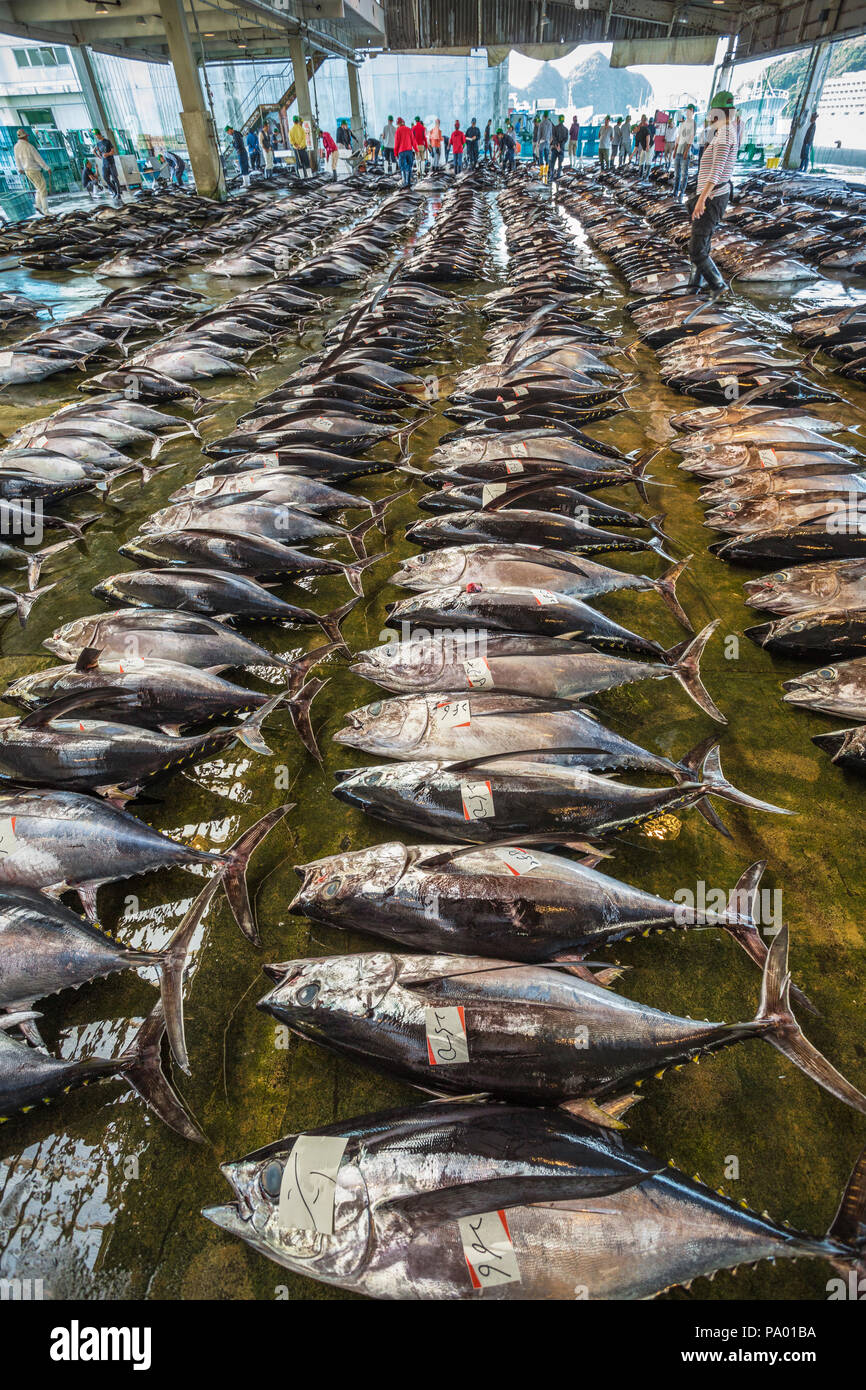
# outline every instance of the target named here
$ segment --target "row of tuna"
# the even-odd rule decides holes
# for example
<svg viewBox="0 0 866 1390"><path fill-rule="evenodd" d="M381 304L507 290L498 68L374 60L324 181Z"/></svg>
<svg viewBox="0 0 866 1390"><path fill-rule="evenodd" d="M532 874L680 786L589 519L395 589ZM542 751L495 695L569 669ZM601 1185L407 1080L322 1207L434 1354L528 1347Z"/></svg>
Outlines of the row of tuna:
<svg viewBox="0 0 866 1390"><path fill-rule="evenodd" d="M649 1077L741 1041L763 1038L843 1102L864 1113L866 1101L806 1040L791 1010L786 928L767 951L752 912L763 864L747 869L726 912L701 916L599 871L606 844L627 826L653 828L690 806L722 830L711 796L760 812L780 812L733 787L724 777L712 735L676 763L607 729L580 699L632 682L674 678L710 718L725 720L700 680L699 656L712 630L694 636L675 589L684 561L658 579L617 570L588 556L664 549L658 520L595 498L608 485L631 486L646 500L645 464L591 438L585 426L620 409L629 378L615 364L617 344L593 322L593 272L567 244L567 229L537 192L515 181L498 197L508 254L507 285L481 300L490 359L459 372L445 414L459 426L441 437L425 470L403 466L427 488L419 503L430 515L406 532L421 550L390 577L410 595L388 606L396 640L358 654L351 668L386 694L348 714L336 742L390 761L338 773L336 797L388 824L432 838L333 854L300 866L301 886L289 909L316 923L382 938L380 950L266 966L274 986L259 1005L301 1037L397 1076L440 1098L430 1103L288 1136L223 1167L236 1201L204 1212L215 1224L286 1267L338 1286L385 1298L639 1298L743 1262L810 1255L863 1267L863 1159L828 1234L816 1239L749 1211L624 1141L621 1116ZM618 970L589 963L596 950L636 935L699 925L727 930L764 971L760 1008L748 1023L710 1023L666 1014L611 992ZM481 195L464 186L451 195L401 274L427 280L479 279L488 253L489 209ZM587 601L618 589L659 596L689 636L672 649L615 624ZM402 277L404 334L436 344ZM438 292L425 303L436 324L460 311L461 302ZM672 785L630 786L605 775L632 768Z"/></svg>
<svg viewBox="0 0 866 1390"><path fill-rule="evenodd" d="M700 480L707 525L722 536L709 549L728 562L752 566L769 561L792 566L746 583L747 604L770 615L769 620L745 630L751 638L776 655L834 662L784 682L788 703L861 721L866 719L866 649L863 576L866 503L863 473L865 457L842 419L813 414L815 405L842 403L839 394L806 375L806 364L762 343L735 304L713 302L688 289L670 286L632 301L628 306L641 340L656 352L665 383L715 405L671 419L680 436L670 444L682 456L681 469ZM866 724L814 736L814 741L844 768L866 773ZM862 314L849 310L804 316L793 327L811 348L823 347L831 330L841 338L850 330L854 347ZM604 212L607 195L590 191L574 204L594 241L618 260Z"/></svg>
<svg viewBox="0 0 866 1390"><path fill-rule="evenodd" d="M322 652L296 663L268 651L230 626L234 617L280 617L300 624L320 621L312 610L287 604L248 576L341 570L359 590L361 567L301 553L258 532L244 536L241 514L224 512L188 535L211 543L208 570L179 564L184 532L154 517L149 534L178 539L165 568L106 579L93 592L122 607L111 615L80 619L59 629L46 644L65 663L14 681L3 697L25 713L1 722L0 769L11 789L2 793L0 892L0 1115L27 1110L101 1077L123 1076L165 1122L189 1140L201 1133L161 1066L160 1038L167 1032L175 1063L189 1070L183 1020L183 973L192 938L220 882L244 935L258 938L244 874L252 851L289 808L281 806L258 820L227 851L195 849L158 833L123 808L147 780L241 742L254 752L267 753L261 725L285 701L311 747L315 747L307 714L314 690L303 678ZM215 321L215 350L244 341L244 355L276 340L320 301L304 290L276 285L267 297L245 295L195 325L201 336L187 356L159 364L176 368L182 382L137 359L120 381L90 380L91 398L20 430L3 449L6 509L107 485L135 467L146 484L152 473L133 451L149 446L152 458L172 436L200 433L196 425L160 408L167 402L201 399L188 380L218 374L212 362L195 357ZM160 973L161 1000L128 1050L116 1058L59 1059L42 1047L33 1006L48 995L124 970L154 968ZM100 885L172 865L216 871L162 951L130 950L95 927ZM303 500L304 511L282 504L275 510L310 523L309 542L343 532L316 517L363 501L312 483L287 467L277 480L287 485L284 501ZM218 673L252 665L287 672L289 688L272 697L234 684ZM4 545L3 561L28 570L31 589L56 546L32 552L22 543ZM160 283L130 294L165 319L176 302L185 303L190 294ZM59 899L68 890L76 891L87 915L81 919ZM232 500L213 481L204 485L215 509ZM74 533L72 543L83 542L80 525L55 518ZM180 488L172 500L179 509L191 489ZM339 618L321 621L339 638ZM212 723L248 714L241 724ZM73 341L78 326L66 320Z"/></svg>

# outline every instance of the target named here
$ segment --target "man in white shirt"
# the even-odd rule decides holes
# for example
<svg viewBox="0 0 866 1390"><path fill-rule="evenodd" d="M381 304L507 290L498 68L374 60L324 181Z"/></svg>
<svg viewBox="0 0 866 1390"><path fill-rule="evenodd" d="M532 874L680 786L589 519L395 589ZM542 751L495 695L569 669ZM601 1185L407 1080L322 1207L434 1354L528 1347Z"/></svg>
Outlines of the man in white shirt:
<svg viewBox="0 0 866 1390"><path fill-rule="evenodd" d="M685 117L677 127L674 155L675 177L673 195L681 200L684 196L688 178L691 149L694 142L696 129L695 106L691 103L686 109Z"/></svg>
<svg viewBox="0 0 866 1390"><path fill-rule="evenodd" d="M17 140L13 151L16 169L27 178L35 190L35 202L37 210L43 215L48 215L47 191L45 173L48 166L34 145L30 143L27 130L22 128L17 130Z"/></svg>

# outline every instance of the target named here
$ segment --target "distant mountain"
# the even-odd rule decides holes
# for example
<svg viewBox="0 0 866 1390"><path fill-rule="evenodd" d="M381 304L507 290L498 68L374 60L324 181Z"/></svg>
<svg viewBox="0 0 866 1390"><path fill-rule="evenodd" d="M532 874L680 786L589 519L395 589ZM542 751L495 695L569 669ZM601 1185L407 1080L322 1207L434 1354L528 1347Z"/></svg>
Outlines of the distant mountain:
<svg viewBox="0 0 866 1390"><path fill-rule="evenodd" d="M793 116L796 103L797 92L806 73L810 54L808 50L802 50L778 61L766 68L765 77L776 88L789 92L788 105L784 114ZM828 70L830 77L866 68L866 39L850 39L833 44Z"/></svg>
<svg viewBox="0 0 866 1390"><path fill-rule="evenodd" d="M582 59L564 75L550 63L545 62L534 77L523 87L512 88L519 100L534 102L538 100L550 101L555 110L577 109L591 106L596 114L623 115L628 107L650 106L653 90L644 77L627 69L611 69L607 57L595 51Z"/></svg>
<svg viewBox="0 0 866 1390"><path fill-rule="evenodd" d="M628 69L611 68L607 57L595 51L582 59L567 75L568 105L577 108L592 105L595 114L616 116L625 113L628 107L648 107L652 99L652 86L643 76Z"/></svg>

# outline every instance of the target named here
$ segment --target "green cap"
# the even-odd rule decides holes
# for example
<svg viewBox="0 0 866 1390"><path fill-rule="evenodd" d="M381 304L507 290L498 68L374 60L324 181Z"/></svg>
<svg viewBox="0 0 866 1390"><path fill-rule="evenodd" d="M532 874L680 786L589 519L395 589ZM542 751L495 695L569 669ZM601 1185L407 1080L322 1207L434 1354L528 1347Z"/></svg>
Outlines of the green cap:
<svg viewBox="0 0 866 1390"><path fill-rule="evenodd" d="M735 103L733 94L729 91L720 91L715 94L709 105L709 109L726 109L733 108Z"/></svg>

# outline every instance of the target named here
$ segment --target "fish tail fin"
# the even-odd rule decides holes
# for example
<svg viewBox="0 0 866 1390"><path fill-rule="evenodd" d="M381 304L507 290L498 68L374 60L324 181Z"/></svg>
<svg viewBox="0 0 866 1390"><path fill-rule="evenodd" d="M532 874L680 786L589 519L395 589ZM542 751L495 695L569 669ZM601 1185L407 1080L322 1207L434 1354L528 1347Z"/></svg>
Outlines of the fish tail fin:
<svg viewBox="0 0 866 1390"><path fill-rule="evenodd" d="M803 1034L790 1006L790 975L788 969L788 929L785 924L778 933L769 949L765 962L760 1005L754 1021L766 1039L806 1075L831 1094L860 1113L866 1114L866 1097L842 1076Z"/></svg>
<svg viewBox="0 0 866 1390"><path fill-rule="evenodd" d="M390 494L376 502L369 502L371 516L376 522L381 532L385 535L385 513L390 506L398 500L411 494L411 488L406 488Z"/></svg>
<svg viewBox="0 0 866 1390"><path fill-rule="evenodd" d="M32 554L27 557L27 572L28 590L33 593L36 589L45 557L45 552Z"/></svg>
<svg viewBox="0 0 866 1390"><path fill-rule="evenodd" d="M385 552L381 552L375 555L369 556L353 564L343 564L343 572L353 592L360 597L364 595L362 579L362 574L364 570L385 558Z"/></svg>
<svg viewBox="0 0 866 1390"><path fill-rule="evenodd" d="M767 865L766 859L752 864L743 872L729 895L727 911L719 917L718 922L741 947L752 960L763 970L769 950L757 927L760 883ZM808 997L792 982L790 992L797 1005L814 1014L819 1012Z"/></svg>
<svg viewBox="0 0 866 1390"><path fill-rule="evenodd" d="M866 1149L864 1149L857 1160L851 1173L836 1214L827 1232L826 1240L843 1247L835 1258L837 1263L843 1266L853 1265L859 1275L866 1275Z"/></svg>
<svg viewBox="0 0 866 1390"><path fill-rule="evenodd" d="M694 633L694 628L681 605L676 592L676 584L694 556L690 553L685 559L672 566L662 577L654 582L654 587L660 595L674 617L688 633Z"/></svg>
<svg viewBox="0 0 866 1390"><path fill-rule="evenodd" d="M209 881L190 907L165 948L160 954L160 988L167 1035L174 1061L189 1075L190 1069L185 1036L182 985L183 975L192 938L220 884L220 878L218 874Z"/></svg>
<svg viewBox="0 0 866 1390"><path fill-rule="evenodd" d="M779 814L796 814L789 810L751 796L735 787L723 774L718 744L715 740L706 753L701 770L701 779L708 788L710 793L748 808Z"/></svg>
<svg viewBox="0 0 866 1390"><path fill-rule="evenodd" d="M705 627L692 639L669 649L665 654L665 660L670 665L672 673L686 692L701 709L717 722L724 723L728 722L704 687L700 673L700 661L707 643L718 626L720 620L716 619Z"/></svg>
<svg viewBox="0 0 866 1390"><path fill-rule="evenodd" d="M361 559L366 558L368 552L365 543L365 538L368 532L379 525L379 518L374 515L356 526L350 529L347 533L349 541L356 556Z"/></svg>
<svg viewBox="0 0 866 1390"><path fill-rule="evenodd" d="M328 684L328 679L313 678L305 683L289 700L289 710L295 730L308 752L321 764L322 758L311 722L311 706L315 696Z"/></svg>
<svg viewBox="0 0 866 1390"><path fill-rule="evenodd" d="M349 650L341 631L341 624L359 602L358 598L353 598L344 605L323 615L315 615L318 622L325 634L332 642L337 644L345 650Z"/></svg>
<svg viewBox="0 0 866 1390"><path fill-rule="evenodd" d="M668 538L663 529L663 523L665 519L665 513L660 513L646 520L644 524L652 533L653 538L649 543L649 548L654 550L659 556L669 562L674 564L673 557L666 552L663 547Z"/></svg>
<svg viewBox="0 0 866 1390"><path fill-rule="evenodd" d="M661 449L642 452L632 463L629 470L640 497L645 503L649 501L646 489L646 470L657 456L661 453Z"/></svg>
<svg viewBox="0 0 866 1390"><path fill-rule="evenodd" d="M253 752L266 756L273 756L272 750L266 743L262 734L262 725L278 705L287 698L287 692L281 691L263 705L239 725L234 732L237 739Z"/></svg>
<svg viewBox="0 0 866 1390"><path fill-rule="evenodd" d="M678 781L698 782L702 781L702 770L708 751L717 745L718 740L714 736L710 736L699 743L683 757L674 775ZM727 838L732 838L731 833L713 806L709 798L705 796L695 804L695 808L711 827Z"/></svg>
<svg viewBox="0 0 866 1390"><path fill-rule="evenodd" d="M423 416L396 433L395 438L399 446L401 458L408 459L409 455L408 450L408 442L411 435L424 421Z"/></svg>
<svg viewBox="0 0 866 1390"><path fill-rule="evenodd" d="M182 1137L197 1142L204 1142L204 1136L163 1068L161 1047L166 1028L161 999L146 1019L135 1038L132 1048L117 1059L117 1069L149 1107L161 1120Z"/></svg>
<svg viewBox="0 0 866 1390"><path fill-rule="evenodd" d="M37 589L32 589L26 593L19 593L15 591L8 591L13 595L15 603L18 620L21 627L25 629L33 606L40 597L54 589L56 585L52 583Z"/></svg>
<svg viewBox="0 0 866 1390"><path fill-rule="evenodd" d="M238 838L228 851L225 857L228 861L220 876L229 906L242 933L255 945L261 944L249 895L246 874L251 855L275 825L292 809L292 805L284 805L265 814Z"/></svg>
<svg viewBox="0 0 866 1390"><path fill-rule="evenodd" d="M293 692L298 691L305 682L308 671L317 665L334 652L339 650L344 651L345 647L342 639L313 649L309 652L289 663L289 689Z"/></svg>

